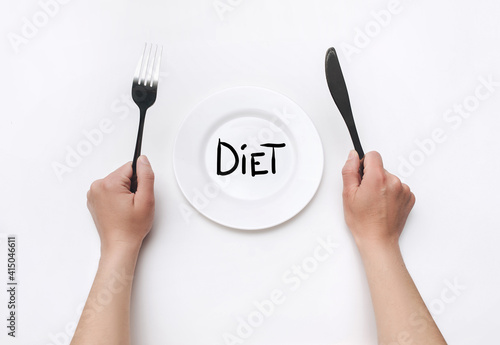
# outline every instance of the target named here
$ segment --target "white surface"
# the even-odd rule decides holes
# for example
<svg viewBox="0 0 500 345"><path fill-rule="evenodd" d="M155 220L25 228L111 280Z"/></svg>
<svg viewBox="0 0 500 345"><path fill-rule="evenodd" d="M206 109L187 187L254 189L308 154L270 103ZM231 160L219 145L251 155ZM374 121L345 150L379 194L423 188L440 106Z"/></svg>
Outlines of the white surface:
<svg viewBox="0 0 500 345"><path fill-rule="evenodd" d="M219 224L242 230L260 230L276 226L292 218L308 204L316 192L323 172L323 148L317 132L309 117L298 105L288 98L271 90L253 87L238 87L225 90L210 96L198 105L187 117L182 124L175 141L173 163L176 178L184 195L193 207L208 218ZM278 147L261 147L270 144Z"/></svg>
<svg viewBox="0 0 500 345"><path fill-rule="evenodd" d="M354 44L355 35L373 20L372 12L387 9L390 1L242 1L220 21L211 1L117 1L95 2L74 0L65 5L15 53L7 37L10 32L20 34L24 17L32 19L41 9L37 1L2 1L1 90L3 105L0 128L1 232L19 234L20 323L17 344L56 344L53 334L66 344L63 333L77 318L77 309L86 298L95 273L99 252L98 236L86 207L86 193L92 181L106 175L132 157L139 113L130 102L130 88L134 69L145 40L164 45L164 61L158 100L147 116L143 147L156 172L157 214L153 231L143 246L133 296L133 344L223 344L222 333L235 333L239 317L247 317L255 308L252 302L269 298L273 289L281 289L287 298L244 343L264 345L375 344L375 326L367 285L356 249L342 218L340 171L351 147L348 132L328 92L324 74L324 54L331 45ZM401 240L405 261L425 301L434 309L439 326L451 345L498 343L500 270L498 203L500 87L496 86L461 123L449 110L456 104L472 101L480 77L500 79L500 3L495 0L401 1L401 10L350 59L338 48L364 150L381 152L388 170L400 174L400 158L424 161L405 179L418 198ZM325 150L324 178L314 199L297 217L271 230L252 232L231 230L217 225L190 209L175 181L172 165L173 141L183 118L203 99L217 91L241 85L263 86L288 96L306 111L317 128ZM331 256L294 291L282 278L293 265L302 263L328 235L339 245ZM52 169L52 162L65 163L68 147L74 151L85 139L83 132L106 127L105 117L112 128L60 181ZM415 141L429 139L438 127L447 138L422 159ZM440 301L449 281L456 279L467 288L450 302ZM7 344L3 325L0 342ZM6 309L1 301L0 314L3 320Z"/></svg>

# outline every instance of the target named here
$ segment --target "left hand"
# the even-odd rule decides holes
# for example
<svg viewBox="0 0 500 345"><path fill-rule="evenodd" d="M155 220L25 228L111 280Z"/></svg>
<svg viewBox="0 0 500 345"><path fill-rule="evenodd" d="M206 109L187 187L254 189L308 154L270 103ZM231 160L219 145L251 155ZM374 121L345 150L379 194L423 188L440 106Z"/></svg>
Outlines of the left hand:
<svg viewBox="0 0 500 345"><path fill-rule="evenodd" d="M136 193L130 192L130 188L132 173L132 165L130 161L103 179L93 182L87 194L87 205L98 231L101 241L101 248L110 249L124 245L128 247L140 248L143 240L149 232L152 226L155 208L154 187L154 173L146 156L140 156L137 162L137 181L138 185Z"/></svg>

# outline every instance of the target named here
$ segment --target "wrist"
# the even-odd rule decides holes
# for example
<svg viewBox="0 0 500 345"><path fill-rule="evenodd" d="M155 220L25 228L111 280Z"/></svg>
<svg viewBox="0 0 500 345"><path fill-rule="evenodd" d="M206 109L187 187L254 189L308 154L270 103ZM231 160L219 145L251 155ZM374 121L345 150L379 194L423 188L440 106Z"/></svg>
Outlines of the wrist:
<svg viewBox="0 0 500 345"><path fill-rule="evenodd" d="M113 242L101 242L101 259L127 257L132 258L136 258L139 252L142 245L142 241L138 242L134 241L134 242L115 241Z"/></svg>
<svg viewBox="0 0 500 345"><path fill-rule="evenodd" d="M367 273L372 272L389 272L387 271L396 272L405 271L406 267L404 261L397 238L393 240L383 239L377 239L363 240L357 243L358 247L365 270Z"/></svg>
<svg viewBox="0 0 500 345"><path fill-rule="evenodd" d="M400 252L399 242L398 238L388 238L366 237L356 237L355 240L357 246L362 256L374 252L394 253L396 254Z"/></svg>

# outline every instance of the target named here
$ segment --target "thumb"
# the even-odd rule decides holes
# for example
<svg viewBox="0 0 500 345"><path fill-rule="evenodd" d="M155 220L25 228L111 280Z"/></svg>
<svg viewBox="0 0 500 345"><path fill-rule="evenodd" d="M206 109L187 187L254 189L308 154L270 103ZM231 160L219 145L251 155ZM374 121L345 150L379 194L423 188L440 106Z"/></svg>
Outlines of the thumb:
<svg viewBox="0 0 500 345"><path fill-rule="evenodd" d="M137 186L136 197L139 203L145 202L147 203L154 202L154 182L155 176L149 161L145 155L141 155L137 161Z"/></svg>
<svg viewBox="0 0 500 345"><path fill-rule="evenodd" d="M351 150L349 154L348 158L342 170L343 184L344 192L347 192L353 188L360 186L361 178L359 174L360 161L357 153L355 150Z"/></svg>

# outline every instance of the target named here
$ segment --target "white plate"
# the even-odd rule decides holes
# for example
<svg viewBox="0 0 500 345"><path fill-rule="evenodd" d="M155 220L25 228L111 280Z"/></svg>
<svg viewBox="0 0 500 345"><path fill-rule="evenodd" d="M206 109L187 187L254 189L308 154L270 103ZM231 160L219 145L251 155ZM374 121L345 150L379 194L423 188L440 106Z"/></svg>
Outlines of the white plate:
<svg viewBox="0 0 500 345"><path fill-rule="evenodd" d="M300 107L287 97L270 90L254 87L240 87L226 90L213 95L198 105L184 121L180 129L176 140L173 157L175 174L180 188L193 207L210 219L225 226L239 229L254 230L271 227L287 221L301 211L313 197L321 180L323 168L323 151L321 141L315 128L310 119ZM219 139L223 142L220 146L220 172L228 172L235 164L237 159L225 143L232 146L238 157L238 164L233 173L226 175L218 175L217 166ZM255 157L255 170L269 173L252 175L252 153L265 153ZM284 144L284 147L262 147L261 144ZM275 166L274 173L272 167L273 149ZM245 175L242 169L244 160L246 168ZM248 145L242 150L243 144Z"/></svg>

